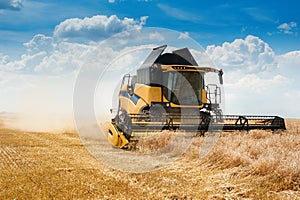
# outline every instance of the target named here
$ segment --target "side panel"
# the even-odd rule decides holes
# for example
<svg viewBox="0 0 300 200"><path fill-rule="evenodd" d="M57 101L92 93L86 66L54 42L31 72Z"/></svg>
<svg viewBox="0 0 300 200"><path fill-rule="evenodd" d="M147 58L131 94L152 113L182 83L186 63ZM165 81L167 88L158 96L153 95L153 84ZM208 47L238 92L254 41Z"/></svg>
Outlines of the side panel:
<svg viewBox="0 0 300 200"><path fill-rule="evenodd" d="M124 85L121 90L120 93L119 99L121 108L125 110L127 113L132 114L139 114L141 110L142 109L146 106L150 105L153 102L161 102L162 100L161 88L159 87L155 87L136 83L138 84L135 84L134 94L130 95L127 90L127 85Z"/></svg>
<svg viewBox="0 0 300 200"><path fill-rule="evenodd" d="M162 95L161 97L162 92L160 87L155 87L142 84L136 84L134 92L135 94L144 100L147 104L151 104L151 102L161 102L162 100Z"/></svg>
<svg viewBox="0 0 300 200"><path fill-rule="evenodd" d="M204 89L202 89L202 103L205 104L207 103L207 91Z"/></svg>
<svg viewBox="0 0 300 200"><path fill-rule="evenodd" d="M120 102L120 107L126 111L127 113L132 114L138 114L143 107L147 106L146 102L138 96L136 94L130 95L129 94L127 91L121 91L120 94L119 98Z"/></svg>

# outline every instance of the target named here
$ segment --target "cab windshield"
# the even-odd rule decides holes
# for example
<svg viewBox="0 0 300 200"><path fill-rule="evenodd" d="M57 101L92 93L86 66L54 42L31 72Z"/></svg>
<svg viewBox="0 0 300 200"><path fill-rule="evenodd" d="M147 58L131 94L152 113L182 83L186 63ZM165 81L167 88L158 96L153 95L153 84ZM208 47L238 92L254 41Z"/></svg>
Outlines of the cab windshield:
<svg viewBox="0 0 300 200"><path fill-rule="evenodd" d="M164 72L163 79L164 77L164 95L166 99L173 103L180 105L201 105L203 82L203 76L201 73L197 72L183 72L173 71L171 72Z"/></svg>

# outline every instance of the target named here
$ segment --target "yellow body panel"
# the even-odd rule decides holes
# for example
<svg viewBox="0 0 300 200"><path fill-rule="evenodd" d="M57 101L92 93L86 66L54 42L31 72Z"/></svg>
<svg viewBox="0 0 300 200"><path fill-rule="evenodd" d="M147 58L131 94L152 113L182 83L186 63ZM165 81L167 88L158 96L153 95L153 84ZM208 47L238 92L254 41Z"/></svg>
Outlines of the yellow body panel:
<svg viewBox="0 0 300 200"><path fill-rule="evenodd" d="M148 104L150 104L152 102L161 102L162 97L161 96L161 88L159 87L155 87L142 84L136 84L135 88L134 93L139 96Z"/></svg>
<svg viewBox="0 0 300 200"><path fill-rule="evenodd" d="M161 100L161 88L159 87L154 87L142 84L135 84L134 94L138 100L136 102L131 99L132 98L127 92L127 85L124 85L121 89L121 91L128 95L122 95L119 96L120 104L121 108L125 110L127 113L132 114L139 114L142 109L146 106L147 106L153 102L160 102Z"/></svg>
<svg viewBox="0 0 300 200"><path fill-rule="evenodd" d="M111 123L110 122L109 133L108 132L107 137L109 141L111 144L120 148L123 148L126 144L130 143L129 142L125 137L122 132L119 132L115 126Z"/></svg>
<svg viewBox="0 0 300 200"><path fill-rule="evenodd" d="M207 91L204 89L202 89L202 104L208 103L207 102Z"/></svg>
<svg viewBox="0 0 300 200"><path fill-rule="evenodd" d="M132 114L138 114L140 112L141 108L145 107L147 104L140 98L137 102L137 104L136 104L128 98L126 97L121 96L119 97L120 103L120 107L126 111L127 113Z"/></svg>
<svg viewBox="0 0 300 200"><path fill-rule="evenodd" d="M147 106L153 102L160 102L161 100L161 88L157 87L154 87L146 85L140 84L136 84L135 88L134 93L138 98L137 102L132 101L129 96L124 96L120 95L119 97L120 103L121 108L125 110L127 113L132 114L139 114L142 109L146 106ZM122 86L122 91L126 93L127 89L127 86Z"/></svg>
<svg viewBox="0 0 300 200"><path fill-rule="evenodd" d="M170 107L177 108L199 108L199 109L203 108L203 104L202 104L198 106L191 106L185 105L187 106L183 105L180 105L172 103L170 103Z"/></svg>

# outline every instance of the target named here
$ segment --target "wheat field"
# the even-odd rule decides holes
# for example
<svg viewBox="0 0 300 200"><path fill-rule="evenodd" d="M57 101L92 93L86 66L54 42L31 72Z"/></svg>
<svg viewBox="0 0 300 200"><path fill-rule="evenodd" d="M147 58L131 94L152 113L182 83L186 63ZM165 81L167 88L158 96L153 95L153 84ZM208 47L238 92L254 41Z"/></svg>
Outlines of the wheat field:
<svg viewBox="0 0 300 200"><path fill-rule="evenodd" d="M199 148L203 141L203 137L196 138L188 150L172 165L152 171L141 173L131 173L119 171L108 167L96 159L89 153L76 133L68 131L57 133L34 132L9 129L0 124L0 199L300 199L300 120L286 119L287 131L276 133L265 131L255 130L248 132L236 132L222 133L212 152L200 159L199 154Z"/></svg>

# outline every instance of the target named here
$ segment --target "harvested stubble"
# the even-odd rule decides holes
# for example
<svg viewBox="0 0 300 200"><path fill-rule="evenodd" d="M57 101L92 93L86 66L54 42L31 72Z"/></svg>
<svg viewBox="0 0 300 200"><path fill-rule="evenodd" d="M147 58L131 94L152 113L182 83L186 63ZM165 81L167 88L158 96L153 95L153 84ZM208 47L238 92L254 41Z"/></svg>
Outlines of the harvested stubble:
<svg viewBox="0 0 300 200"><path fill-rule="evenodd" d="M127 173L108 168L91 156L82 144L78 136L74 133L44 133L17 131L0 127L0 158L1 162L0 169L0 199L138 199L254 199L300 199L300 136L299 131L300 120L287 120L287 131L282 133L275 133L259 131L224 133L222 134L212 152L204 158L199 159L199 150L204 138L197 138L186 153L170 166L145 173ZM141 152L146 151L147 142L144 142ZM155 139L158 145L165 144L165 140L161 143ZM152 145L149 149L156 150Z"/></svg>

